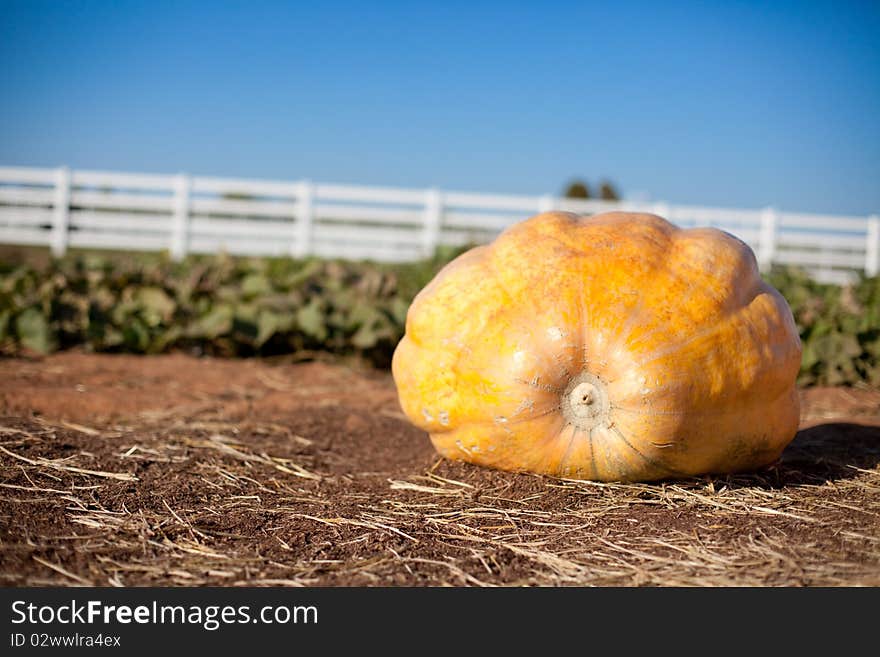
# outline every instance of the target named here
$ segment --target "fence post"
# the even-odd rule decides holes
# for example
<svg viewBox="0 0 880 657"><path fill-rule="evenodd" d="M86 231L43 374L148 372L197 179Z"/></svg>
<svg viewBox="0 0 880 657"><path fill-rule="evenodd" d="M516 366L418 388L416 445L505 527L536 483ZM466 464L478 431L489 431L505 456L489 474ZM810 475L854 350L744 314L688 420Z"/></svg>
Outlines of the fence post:
<svg viewBox="0 0 880 657"><path fill-rule="evenodd" d="M71 175L68 167L62 167L56 170L53 209L52 231L50 237L50 246L53 257L62 257L66 251L68 240Z"/></svg>
<svg viewBox="0 0 880 657"><path fill-rule="evenodd" d="M772 207L767 207L762 210L760 216L760 231L759 235L757 260L761 271L769 271L775 256L776 248L777 228L778 218L776 210Z"/></svg>
<svg viewBox="0 0 880 657"><path fill-rule="evenodd" d="M296 258L306 258L311 252L311 247L314 218L314 184L307 180L303 180L296 185L296 238L291 250L291 255Z"/></svg>
<svg viewBox="0 0 880 657"><path fill-rule="evenodd" d="M443 208L443 203L440 191L436 189L429 189L426 193L425 201L424 220L424 228L422 238L422 248L423 256L427 258L432 258L439 244L440 230L442 222Z"/></svg>
<svg viewBox="0 0 880 657"><path fill-rule="evenodd" d="M546 194L539 197L538 210L539 213L551 212L555 209L556 201L554 197L550 194Z"/></svg>
<svg viewBox="0 0 880 657"><path fill-rule="evenodd" d="M173 187L174 191L172 225L170 250L172 259L179 262L187 255L188 249L189 225L189 200L191 183L188 174L180 173L175 178Z"/></svg>
<svg viewBox="0 0 880 657"><path fill-rule="evenodd" d="M880 271L880 216L872 215L868 218L867 229L867 237L865 267L865 274L869 277L877 276Z"/></svg>

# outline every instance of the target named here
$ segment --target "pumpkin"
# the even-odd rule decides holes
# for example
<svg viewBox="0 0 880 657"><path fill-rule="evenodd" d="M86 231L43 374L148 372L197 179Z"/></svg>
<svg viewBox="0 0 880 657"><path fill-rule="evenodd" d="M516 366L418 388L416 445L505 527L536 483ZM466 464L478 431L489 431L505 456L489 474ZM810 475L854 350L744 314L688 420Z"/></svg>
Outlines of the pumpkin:
<svg viewBox="0 0 880 657"><path fill-rule="evenodd" d="M798 431L799 402L795 384L802 348L789 306L779 292L761 279L753 251L736 237L715 228L680 229L657 215L622 212L605 213L588 217L550 211L509 227L491 243L468 250L443 268L415 298L407 314L405 335L394 351L392 371L402 409L411 422L428 433L437 451L445 457L500 469L604 481L644 481L756 469L774 461Z"/></svg>

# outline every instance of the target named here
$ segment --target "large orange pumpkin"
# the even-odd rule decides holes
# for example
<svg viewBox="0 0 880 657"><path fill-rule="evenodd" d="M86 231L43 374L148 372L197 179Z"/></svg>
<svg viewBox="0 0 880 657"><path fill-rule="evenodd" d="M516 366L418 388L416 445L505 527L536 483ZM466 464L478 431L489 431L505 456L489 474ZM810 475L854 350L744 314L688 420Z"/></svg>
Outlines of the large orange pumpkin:
<svg viewBox="0 0 880 657"><path fill-rule="evenodd" d="M614 212L584 218L570 213L543 213L507 229L491 244L471 249L446 266L416 297L407 316L406 333L393 355L393 373L403 411L414 424L428 432L437 450L446 457L498 468L593 480L648 480L753 469L773 462L796 433L800 411L795 385L802 345L785 298L761 279L752 250L738 238L712 228L682 230L656 215Z"/></svg>

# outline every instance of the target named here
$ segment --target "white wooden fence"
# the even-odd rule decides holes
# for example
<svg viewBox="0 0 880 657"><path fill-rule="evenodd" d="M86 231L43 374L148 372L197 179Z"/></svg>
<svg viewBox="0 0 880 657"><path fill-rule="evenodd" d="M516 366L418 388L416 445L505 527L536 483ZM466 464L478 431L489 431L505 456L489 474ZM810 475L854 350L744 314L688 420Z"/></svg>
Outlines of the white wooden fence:
<svg viewBox="0 0 880 657"><path fill-rule="evenodd" d="M408 262L431 254L437 246L487 242L509 225L541 211L556 209L588 214L614 209L654 212L681 226L715 226L738 236L754 249L763 268L775 263L800 265L822 281L844 282L853 278L858 270L875 276L880 268L880 217L838 216L782 212L774 209L746 210L625 201L574 200L562 198L484 194L313 183L308 181L275 181L137 174L53 169L0 167L0 243L50 246L54 254L61 255L69 248L99 248L150 251L167 249L178 260L189 253L227 252L240 255L307 256Z"/></svg>

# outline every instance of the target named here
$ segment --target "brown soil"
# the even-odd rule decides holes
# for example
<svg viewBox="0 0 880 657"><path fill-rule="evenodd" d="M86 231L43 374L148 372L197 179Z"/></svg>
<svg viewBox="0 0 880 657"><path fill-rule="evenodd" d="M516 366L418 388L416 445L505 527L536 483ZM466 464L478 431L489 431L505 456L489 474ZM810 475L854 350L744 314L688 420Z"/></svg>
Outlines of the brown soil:
<svg viewBox="0 0 880 657"><path fill-rule="evenodd" d="M400 413L390 375L336 364L197 359L180 355L147 357L63 353L46 359L0 359L0 584L11 585L477 585L880 585L880 392L851 388L803 390L802 429L779 463L758 473L644 485L600 484L494 471L438 458L424 433L410 426Z"/></svg>

